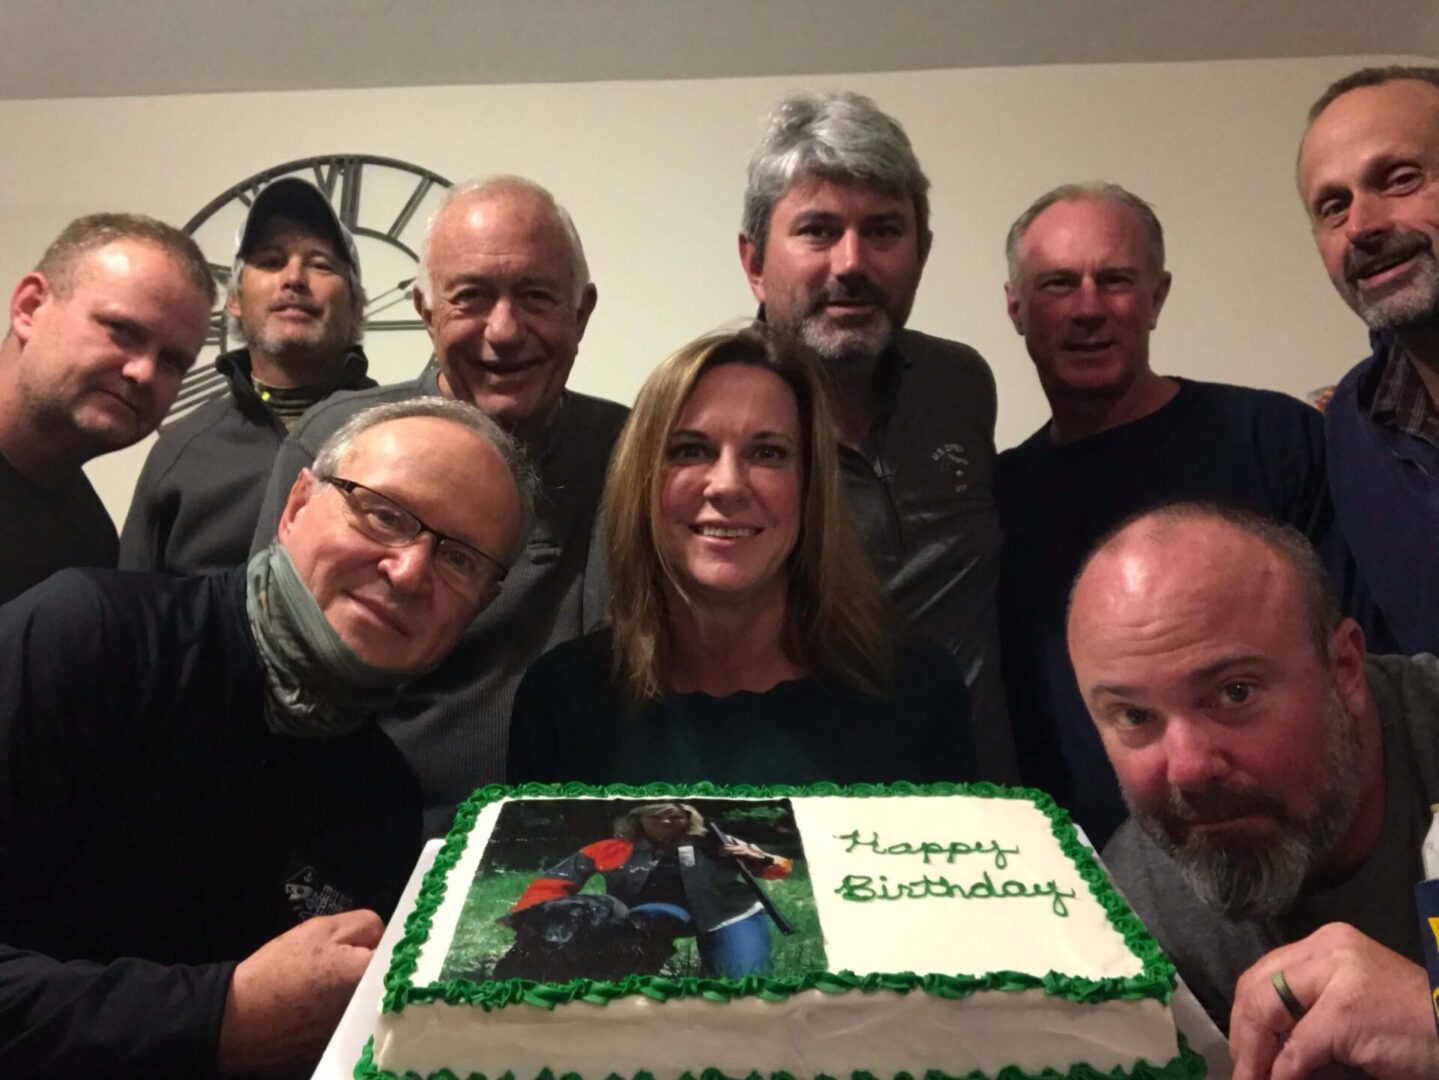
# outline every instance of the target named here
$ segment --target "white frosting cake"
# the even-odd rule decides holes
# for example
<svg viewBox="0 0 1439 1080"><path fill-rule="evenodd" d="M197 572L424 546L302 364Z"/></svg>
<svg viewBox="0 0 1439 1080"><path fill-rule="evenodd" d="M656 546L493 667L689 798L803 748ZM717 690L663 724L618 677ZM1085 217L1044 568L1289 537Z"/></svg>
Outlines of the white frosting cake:
<svg viewBox="0 0 1439 1080"><path fill-rule="evenodd" d="M594 1080L647 1073L660 1080L713 1070L727 1077L893 1075L996 1076L1006 1068L1079 1077L1101 1073L1180 1080L1203 1076L1203 1062L1181 1044L1168 1006L1174 970L1106 879L1063 812L1039 792L980 785L726 789L710 785L597 788L530 786L523 789L483 788L463 806L392 961L376 1034L355 1074L362 1077L454 1075L529 1080L546 1072ZM607 805L556 802L538 811L558 816L567 805L589 813L590 824L603 812L662 802L691 803L709 816L763 817L790 838L796 879L807 873L813 913L807 926L823 968L724 979L704 970L557 983L455 975L452 946L466 931L472 883L482 882L506 842L494 832L508 806L540 800L601 800ZM556 841L533 865L555 863L581 846Z"/></svg>

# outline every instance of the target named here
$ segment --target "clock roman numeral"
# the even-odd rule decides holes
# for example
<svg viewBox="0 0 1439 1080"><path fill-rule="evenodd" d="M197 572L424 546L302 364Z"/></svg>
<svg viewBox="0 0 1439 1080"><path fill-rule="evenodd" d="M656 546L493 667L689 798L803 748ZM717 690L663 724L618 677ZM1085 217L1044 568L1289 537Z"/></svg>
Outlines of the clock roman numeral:
<svg viewBox="0 0 1439 1080"><path fill-rule="evenodd" d="M313 167L315 183L332 202L335 186L338 175L338 165L339 159L330 159L324 163L323 172L320 163L316 163Z"/></svg>
<svg viewBox="0 0 1439 1080"><path fill-rule="evenodd" d="M433 186L433 182L429 177L422 178L385 234L391 240L398 241L399 235L407 228L425 197Z"/></svg>
<svg viewBox="0 0 1439 1080"><path fill-rule="evenodd" d="M251 185L243 189L236 191L236 196L248 209L252 204L264 183Z"/></svg>
<svg viewBox="0 0 1439 1080"><path fill-rule="evenodd" d="M315 163L312 167L315 182L332 204L336 206L336 188L340 189L337 213L348 229L354 230L358 218L361 189L362 162L356 157L335 157L323 163Z"/></svg>
<svg viewBox="0 0 1439 1080"><path fill-rule="evenodd" d="M350 230L354 231L358 217L360 204L362 164L357 159L347 158L340 161L339 166L341 170L341 192L338 210L341 219Z"/></svg>

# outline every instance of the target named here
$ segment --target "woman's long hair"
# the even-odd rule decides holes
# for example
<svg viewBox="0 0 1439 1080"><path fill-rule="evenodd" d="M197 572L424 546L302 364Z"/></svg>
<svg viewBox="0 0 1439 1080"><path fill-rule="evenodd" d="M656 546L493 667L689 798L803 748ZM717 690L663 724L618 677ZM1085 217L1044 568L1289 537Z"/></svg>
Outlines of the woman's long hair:
<svg viewBox="0 0 1439 1080"><path fill-rule="evenodd" d="M691 836L706 836L704 818L691 804L680 802L661 802L645 804L631 809L616 819L614 823L614 833L616 837L633 840L644 838L643 819L671 809L679 810L686 816L686 827L685 834Z"/></svg>
<svg viewBox="0 0 1439 1080"><path fill-rule="evenodd" d="M800 416L804 488L799 536L788 562L789 582L782 643L788 659L821 679L873 694L887 691L894 663L894 613L854 531L839 472L837 436L825 379L807 358L781 350L761 325L739 331L706 336L687 345L661 363L642 387L611 459L604 500L613 599L611 607L615 649L614 676L632 705L638 706L668 692L667 670L673 651L664 584L684 595L671 555L657 541L669 441L696 383L705 372L726 364L749 364L775 373L793 391Z"/></svg>

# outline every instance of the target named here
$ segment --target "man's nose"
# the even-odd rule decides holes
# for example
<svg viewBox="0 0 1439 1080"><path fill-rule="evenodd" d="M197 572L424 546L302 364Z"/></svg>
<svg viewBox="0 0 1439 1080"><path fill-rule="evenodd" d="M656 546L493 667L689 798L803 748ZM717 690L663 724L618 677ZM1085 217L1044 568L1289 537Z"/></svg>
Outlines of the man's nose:
<svg viewBox="0 0 1439 1080"><path fill-rule="evenodd" d="M486 318L484 335L485 341L493 347L499 349L513 348L523 341L523 326L517 315L513 302L509 298L501 297L491 307Z"/></svg>
<svg viewBox="0 0 1439 1080"><path fill-rule="evenodd" d="M1093 328L1103 323L1108 314L1103 299L1103 295L1096 282L1091 278L1084 278L1072 294L1070 313L1073 321L1087 327Z"/></svg>
<svg viewBox="0 0 1439 1080"><path fill-rule="evenodd" d="M862 238L857 229L846 229L830 249L831 273L835 278L866 274L866 255Z"/></svg>
<svg viewBox="0 0 1439 1080"><path fill-rule="evenodd" d="M309 286L308 275L308 269L302 256L297 255L285 261L282 268L282 285L299 290L307 290Z"/></svg>
<svg viewBox="0 0 1439 1080"><path fill-rule="evenodd" d="M149 388L156 382L160 369L160 360L154 352L149 350L137 350L130 353L121 369L121 373L126 380L134 385Z"/></svg>
<svg viewBox="0 0 1439 1080"><path fill-rule="evenodd" d="M1222 778L1227 771L1227 764L1218 741L1209 724L1201 719L1178 717L1168 719L1165 726L1164 745L1166 755L1167 777L1172 787L1182 791L1202 790Z"/></svg>
<svg viewBox="0 0 1439 1080"><path fill-rule="evenodd" d="M1348 209L1345 220L1345 233L1351 244L1363 246L1377 242L1390 230L1392 224L1387 200L1362 192L1355 195Z"/></svg>
<svg viewBox="0 0 1439 1080"><path fill-rule="evenodd" d="M409 593L421 592L429 587L433 568L435 540L428 533L421 533L407 544L387 549L380 565L385 577L396 590Z"/></svg>

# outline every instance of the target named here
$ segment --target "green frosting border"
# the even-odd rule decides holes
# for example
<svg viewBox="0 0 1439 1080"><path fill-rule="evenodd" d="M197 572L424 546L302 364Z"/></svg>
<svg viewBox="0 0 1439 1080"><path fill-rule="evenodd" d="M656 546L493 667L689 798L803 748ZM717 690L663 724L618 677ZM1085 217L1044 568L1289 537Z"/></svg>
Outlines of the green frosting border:
<svg viewBox="0 0 1439 1080"><path fill-rule="evenodd" d="M439 1001L490 1010L525 1005L548 1009L577 1000L596 1005L633 994L661 1001L693 997L722 1002L746 996L779 1002L810 988L830 993L890 991L905 993L917 990L945 999L961 999L981 991L1042 989L1050 995L1081 1003L1152 998L1168 1004L1175 987L1175 968L1109 880L1067 814L1049 795L1036 789L983 783L880 784L746 785L725 786L706 782L691 784L604 785L558 784L491 785L476 790L461 806L431 870L426 875L385 977L381 1012L401 1012L407 1006ZM1044 975L1005 971L973 975L894 973L812 972L798 977L749 976L736 979L634 975L617 982L579 979L564 983L540 983L519 979L479 983L462 978L417 987L410 981L446 890L446 879L464 851L476 817L484 807L505 797L631 798L737 797L762 798L841 796L853 798L966 796L1030 801L1048 817L1057 842L1142 967L1138 975L1095 979L1050 972Z"/></svg>
<svg viewBox="0 0 1439 1080"><path fill-rule="evenodd" d="M1039 1074L1031 1074L1015 1066L1005 1067L993 1078L977 1070L958 1076L931 1069L919 1076L906 1072L893 1073L893 1080L1204 1080L1207 1068L1205 1060L1191 1048L1182 1033L1178 1037L1179 1054L1164 1065L1155 1065L1143 1059L1127 1070L1118 1068L1107 1072L1085 1063L1075 1063L1064 1074L1048 1068ZM366 1043L353 1074L355 1080L491 1080L484 1073L474 1072L462 1075L446 1068L425 1076L413 1070L398 1074L374 1065L372 1039ZM682 1074L681 1080L800 1080L787 1072L762 1073L753 1072L742 1078L732 1077L717 1069L708 1068ZM556 1074L546 1067L533 1080L585 1080L579 1073ZM881 1080L873 1072L853 1071L844 1080ZM655 1080L651 1073L640 1071L629 1080ZM518 1080L512 1071L507 1071L492 1080ZM821 1073L815 1080L842 1080ZM609 1073L604 1080L622 1080L615 1074Z"/></svg>

